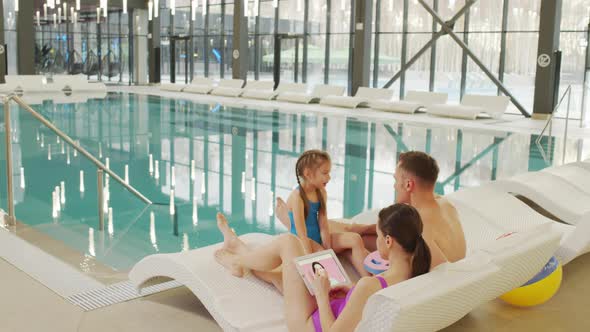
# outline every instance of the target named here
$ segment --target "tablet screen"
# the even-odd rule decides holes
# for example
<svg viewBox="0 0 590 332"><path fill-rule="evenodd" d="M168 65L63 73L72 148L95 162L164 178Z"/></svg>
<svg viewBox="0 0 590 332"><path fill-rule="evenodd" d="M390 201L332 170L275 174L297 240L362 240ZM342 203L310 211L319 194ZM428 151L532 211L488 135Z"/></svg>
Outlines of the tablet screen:
<svg viewBox="0 0 590 332"><path fill-rule="evenodd" d="M311 294L313 294L312 283L314 279L314 275L317 273L325 273L329 280L331 287L333 287L344 284L348 284L350 281L342 267L335 253L331 250L324 251L305 256L300 257L296 259L297 268L304 279L306 285Z"/></svg>

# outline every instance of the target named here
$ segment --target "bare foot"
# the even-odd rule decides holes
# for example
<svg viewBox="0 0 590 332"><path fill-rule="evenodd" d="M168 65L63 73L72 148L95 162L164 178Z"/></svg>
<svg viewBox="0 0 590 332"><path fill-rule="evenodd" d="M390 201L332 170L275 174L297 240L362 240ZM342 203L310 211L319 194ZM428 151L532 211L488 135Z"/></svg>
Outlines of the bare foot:
<svg viewBox="0 0 590 332"><path fill-rule="evenodd" d="M287 229L290 229L291 225L290 224L290 219L288 213L289 211L287 205L283 200L282 198L278 197L277 198L277 202L275 210L275 213L277 217L281 222Z"/></svg>
<svg viewBox="0 0 590 332"><path fill-rule="evenodd" d="M230 271L231 274L237 277L243 277L244 273L244 269L237 264L236 259L236 255L224 249L222 249L215 251L215 254L214 254L216 261Z"/></svg>
<svg viewBox="0 0 590 332"><path fill-rule="evenodd" d="M228 222L224 215L221 213L217 213L217 225L219 229L223 235L224 239L224 243L222 249L228 251L232 253L238 253L244 251L242 250L247 250L247 246L239 239L233 230L229 227Z"/></svg>

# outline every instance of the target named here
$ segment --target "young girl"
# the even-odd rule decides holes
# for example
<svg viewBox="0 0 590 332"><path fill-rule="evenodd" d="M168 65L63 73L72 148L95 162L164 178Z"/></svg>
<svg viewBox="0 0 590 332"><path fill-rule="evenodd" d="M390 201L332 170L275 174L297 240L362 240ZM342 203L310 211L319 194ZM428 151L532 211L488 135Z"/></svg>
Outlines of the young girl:
<svg viewBox="0 0 590 332"><path fill-rule="evenodd" d="M332 248L337 253L350 249L352 253L352 264L361 276L367 276L368 272L364 268L363 262L368 253L364 246L361 236L356 233L346 232L330 233L326 208L327 194L325 188L330 179L331 161L329 154L319 150L308 150L301 155L295 165L298 187L290 193L287 203L290 220L290 231L300 239L305 254Z"/></svg>

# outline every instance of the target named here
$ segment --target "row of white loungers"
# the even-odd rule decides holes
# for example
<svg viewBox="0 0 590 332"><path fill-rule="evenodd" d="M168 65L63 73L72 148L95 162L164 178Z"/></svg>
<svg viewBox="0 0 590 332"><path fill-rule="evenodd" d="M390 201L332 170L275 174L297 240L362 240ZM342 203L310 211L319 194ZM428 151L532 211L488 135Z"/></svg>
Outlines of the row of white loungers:
<svg viewBox="0 0 590 332"><path fill-rule="evenodd" d="M299 103L317 103L322 98L328 96L340 96L345 92L343 87L324 85L319 85L315 87L311 94L307 92L308 87L306 84L294 83L281 83L275 90L273 81L251 81L243 88L243 80L221 80L217 86L214 81L208 78L195 78L190 85L164 84L161 86L161 90L177 92L185 92L201 94L209 94L219 96L236 97L240 97L248 99L271 100L275 100Z"/></svg>
<svg viewBox="0 0 590 332"><path fill-rule="evenodd" d="M471 95L465 95L462 100L460 105L440 104L429 105L427 113L431 115L464 119L474 120L479 117L484 116L488 116L495 119L499 119L505 112L509 104L510 100L507 96L472 95Z"/></svg>
<svg viewBox="0 0 590 332"><path fill-rule="evenodd" d="M41 75L5 75L6 83L0 85L0 93L22 93L23 95L43 93L68 92L74 94L84 92L89 92L106 93L106 86L102 83L98 82L94 83L89 83L85 75L54 75L51 80Z"/></svg>
<svg viewBox="0 0 590 332"><path fill-rule="evenodd" d="M259 90L250 89L249 91L245 91L241 96L241 97L249 99L269 100L273 100L277 98L280 94L288 92L303 93L307 92L307 85L298 83L282 83L274 90L270 89L264 90L259 89Z"/></svg>
<svg viewBox="0 0 590 332"><path fill-rule="evenodd" d="M341 96L345 93L345 88L340 86L328 85L316 85L311 93L303 92L287 91L279 94L276 100L286 102L306 104L319 103L321 99L327 96Z"/></svg>
<svg viewBox="0 0 590 332"><path fill-rule="evenodd" d="M348 108L369 107L371 101L378 100L387 100L392 98L394 91L390 89L369 88L365 87L359 87L354 97L346 96L328 96L320 100L320 104L323 105L341 107Z"/></svg>
<svg viewBox="0 0 590 332"><path fill-rule="evenodd" d="M321 105L347 108L370 107L375 110L411 114L420 111L426 112L431 115L473 120L481 116L500 118L507 108L510 99L505 96L465 95L460 105L447 104L449 94L423 91L409 91L404 100L397 101L392 99L394 91L390 89L360 87L354 97L344 96L344 87L325 85L316 85L311 93L307 93L307 85L296 83L281 83L275 90L273 81L252 81L247 83L246 87L242 88L243 80L221 80L217 87L212 79L206 78L195 78L190 85L162 84L161 89L166 91L185 92L252 99L267 100L274 100L298 103L320 103Z"/></svg>
<svg viewBox="0 0 590 332"><path fill-rule="evenodd" d="M378 100L370 102L370 107L376 110L400 113L406 113L411 114L420 111L425 111L430 105L441 104L446 104L449 95L445 93L439 93L419 91L408 91L404 100L397 101L383 100Z"/></svg>
<svg viewBox="0 0 590 332"><path fill-rule="evenodd" d="M368 104L372 109L391 112L412 114L420 111L426 112L430 115L473 120L482 116L487 116L493 118L500 118L506 110L509 102L509 98L505 96L465 95L460 105L447 104L448 94L422 91L408 91L404 100L397 101L387 100L378 100L372 101Z"/></svg>

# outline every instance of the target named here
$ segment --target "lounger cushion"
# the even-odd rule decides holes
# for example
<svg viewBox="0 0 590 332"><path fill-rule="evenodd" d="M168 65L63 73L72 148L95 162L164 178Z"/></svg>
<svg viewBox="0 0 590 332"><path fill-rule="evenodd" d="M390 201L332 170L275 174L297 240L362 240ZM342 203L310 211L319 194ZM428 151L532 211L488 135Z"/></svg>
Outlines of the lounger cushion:
<svg viewBox="0 0 590 332"><path fill-rule="evenodd" d="M450 105L433 105L428 108L428 114L436 116L449 117L453 118L474 120L480 115L486 112L486 109L482 107L472 106Z"/></svg>
<svg viewBox="0 0 590 332"><path fill-rule="evenodd" d="M89 82L86 75L53 75L53 84L61 90L71 91L73 95L85 94L104 95L107 93L106 86L103 82Z"/></svg>
<svg viewBox="0 0 590 332"><path fill-rule="evenodd" d="M241 95L241 97L251 99L270 100L277 96L278 93L274 91L264 90L255 90L251 89L246 91Z"/></svg>
<svg viewBox="0 0 590 332"><path fill-rule="evenodd" d="M423 108L423 104L415 102L407 101L397 101L393 102L384 100L378 100L370 102L370 107L377 110L393 112L400 113L404 113L411 114L416 112Z"/></svg>
<svg viewBox="0 0 590 332"><path fill-rule="evenodd" d="M239 97L244 91L243 89L239 88L216 87L211 92L212 95L220 96L233 97Z"/></svg>
<svg viewBox="0 0 590 332"><path fill-rule="evenodd" d="M379 100L373 101L369 104L373 109L392 112L403 113L414 113L418 111L423 110L431 105L445 104L448 98L448 94L444 93L440 93L423 91L408 91L404 100L398 101L393 101Z"/></svg>
<svg viewBox="0 0 590 332"><path fill-rule="evenodd" d="M297 103L301 103L305 104L315 102L319 102L319 98L313 96L309 94L292 92L284 92L277 96L276 100L281 101Z"/></svg>
<svg viewBox="0 0 590 332"><path fill-rule="evenodd" d="M320 104L325 105L348 108L367 107L369 106L369 102L372 102L378 100L386 100L390 99L393 95L393 90L387 89L379 89L375 88L359 87L358 91L354 97L342 96L328 96L324 98L320 101Z"/></svg>
<svg viewBox="0 0 590 332"><path fill-rule="evenodd" d="M507 109L509 102L509 98L505 96L473 95L465 95L462 100L460 105L434 105L428 108L428 113L432 115L465 119L475 119L480 115L485 114L493 118L500 118Z"/></svg>
<svg viewBox="0 0 590 332"><path fill-rule="evenodd" d="M193 84L186 86L182 91L184 92L200 94L208 94L213 89L213 85L198 85Z"/></svg>
<svg viewBox="0 0 590 332"><path fill-rule="evenodd" d="M179 92L183 90L188 85L180 84L163 84L160 86L160 90L176 92Z"/></svg>
<svg viewBox="0 0 590 332"><path fill-rule="evenodd" d="M219 83L218 88L226 88L237 89L241 89L244 84L244 80L240 79L221 79Z"/></svg>
<svg viewBox="0 0 590 332"><path fill-rule="evenodd" d="M364 106L368 106L368 99L364 98L353 97L339 96L329 96L320 100L320 104L323 105L333 106L347 108L355 108Z"/></svg>

